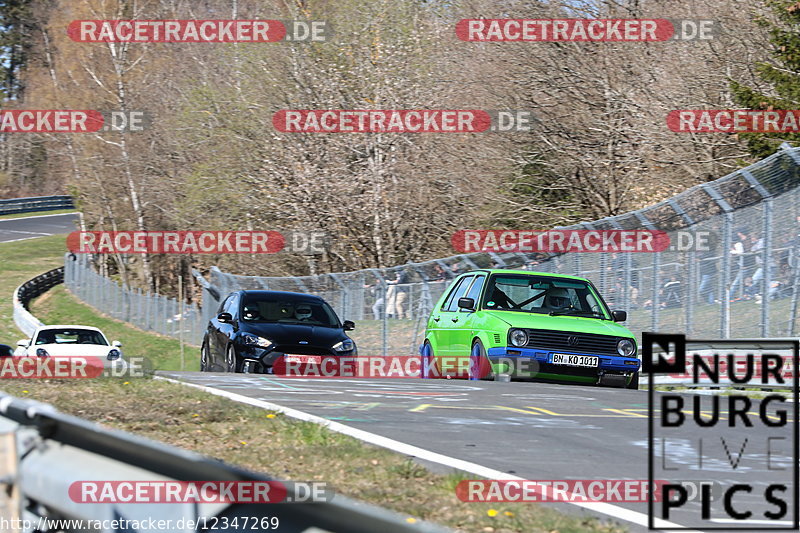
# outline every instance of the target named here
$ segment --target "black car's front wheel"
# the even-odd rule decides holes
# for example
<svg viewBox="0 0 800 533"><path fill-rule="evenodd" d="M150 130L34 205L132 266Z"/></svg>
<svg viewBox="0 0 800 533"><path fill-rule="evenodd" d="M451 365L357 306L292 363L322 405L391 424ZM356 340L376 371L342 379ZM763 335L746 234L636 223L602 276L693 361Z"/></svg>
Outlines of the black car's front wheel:
<svg viewBox="0 0 800 533"><path fill-rule="evenodd" d="M226 372L232 372L237 373L242 371L241 364L237 356L233 345L229 345L226 355Z"/></svg>

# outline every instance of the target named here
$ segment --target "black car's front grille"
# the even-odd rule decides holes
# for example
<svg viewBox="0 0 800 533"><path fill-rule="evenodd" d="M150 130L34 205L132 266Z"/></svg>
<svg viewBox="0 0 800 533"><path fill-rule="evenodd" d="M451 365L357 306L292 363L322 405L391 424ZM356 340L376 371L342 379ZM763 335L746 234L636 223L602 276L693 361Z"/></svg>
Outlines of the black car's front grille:
<svg viewBox="0 0 800 533"><path fill-rule="evenodd" d="M620 355L617 351L617 343L620 337L596 334L556 331L552 330L526 329L528 336L527 347L541 348L551 350L562 350L568 352L574 352L604 355Z"/></svg>
<svg viewBox="0 0 800 533"><path fill-rule="evenodd" d="M290 345L285 344L276 346L273 351L286 354L311 355L334 355L334 352L330 349L319 347L304 345Z"/></svg>

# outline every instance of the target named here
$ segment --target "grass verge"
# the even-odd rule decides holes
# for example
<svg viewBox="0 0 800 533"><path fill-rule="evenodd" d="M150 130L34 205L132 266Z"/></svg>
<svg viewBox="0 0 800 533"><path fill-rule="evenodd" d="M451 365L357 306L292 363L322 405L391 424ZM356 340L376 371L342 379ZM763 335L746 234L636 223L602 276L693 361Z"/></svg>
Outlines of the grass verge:
<svg viewBox="0 0 800 533"><path fill-rule="evenodd" d="M313 423L297 421L280 414L241 404L172 383L143 378L127 380L109 378L92 380L54 380L43 382L28 380L9 380L0 384L5 391L14 395L51 403L64 412L186 449L197 451L257 471L266 472L278 478L327 482L337 493L392 509L412 520L427 520L466 532L524 533L623 532L620 526L594 519L563 514L538 504L464 503L455 497L455 487L459 480L475 478L469 475L441 475L432 473L399 454L366 444Z"/></svg>
<svg viewBox="0 0 800 533"><path fill-rule="evenodd" d="M0 343L15 345L16 341L25 336L14 326L12 299L13 292L19 285L40 274L63 265L63 255L66 251L64 235L54 235L15 242L0 243Z"/></svg>

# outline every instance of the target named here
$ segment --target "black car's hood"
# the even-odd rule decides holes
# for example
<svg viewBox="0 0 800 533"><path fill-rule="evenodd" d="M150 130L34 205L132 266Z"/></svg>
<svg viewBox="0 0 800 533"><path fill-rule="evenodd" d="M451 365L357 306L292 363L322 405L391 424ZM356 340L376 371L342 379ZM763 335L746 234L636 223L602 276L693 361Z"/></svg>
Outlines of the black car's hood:
<svg viewBox="0 0 800 533"><path fill-rule="evenodd" d="M272 340L276 344L297 344L304 341L313 346L322 346L329 347L346 338L343 329L309 325L280 324L276 323L250 323L241 325L240 333L248 333Z"/></svg>

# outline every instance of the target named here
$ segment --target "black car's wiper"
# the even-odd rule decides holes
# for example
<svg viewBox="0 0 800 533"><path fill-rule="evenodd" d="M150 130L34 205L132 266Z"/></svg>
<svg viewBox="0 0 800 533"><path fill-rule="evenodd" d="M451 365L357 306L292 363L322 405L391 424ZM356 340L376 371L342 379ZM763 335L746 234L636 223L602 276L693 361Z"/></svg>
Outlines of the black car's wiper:
<svg viewBox="0 0 800 533"><path fill-rule="evenodd" d="M551 316L581 315L589 317L598 317L605 320L605 315L599 312L595 311L586 311L575 308L570 308L560 311L552 311L548 314Z"/></svg>

